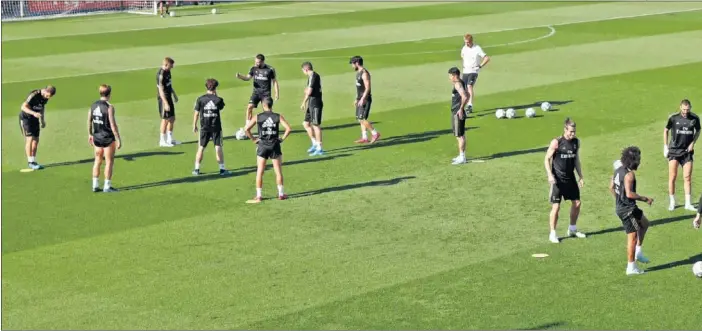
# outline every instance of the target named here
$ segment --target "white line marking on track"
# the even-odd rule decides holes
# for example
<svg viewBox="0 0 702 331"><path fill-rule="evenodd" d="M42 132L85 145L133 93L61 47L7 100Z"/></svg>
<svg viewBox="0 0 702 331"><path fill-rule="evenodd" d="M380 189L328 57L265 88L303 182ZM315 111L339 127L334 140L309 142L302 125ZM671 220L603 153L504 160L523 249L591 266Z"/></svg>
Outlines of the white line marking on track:
<svg viewBox="0 0 702 331"><path fill-rule="evenodd" d="M643 17L697 11L702 10L702 8L668 11L645 14L616 16L602 19L581 20L556 24L550 24L501 29L489 31L485 31L475 34L482 34L530 29L542 27L550 27L587 23L607 21L622 19ZM146 67L138 67L126 69L106 71L86 73L82 74L61 76L45 77L41 79L34 79L10 81L3 81L2 84L24 83L25 82L45 81L49 79L59 79L88 76L118 72L126 72L150 69L154 69L158 66L150 66ZM182 64L179 66L205 64L219 62L226 62L249 59L255 57L255 52L249 56L234 58L223 60L219 59L215 60L200 61ZM371 46L385 44L383 43L371 43L369 44L361 44L347 47L322 48L314 50L314 52ZM409 39L392 42L392 43L419 41L441 38L439 37ZM284 55L285 53L274 54L274 53L266 56L273 59L277 55Z"/></svg>

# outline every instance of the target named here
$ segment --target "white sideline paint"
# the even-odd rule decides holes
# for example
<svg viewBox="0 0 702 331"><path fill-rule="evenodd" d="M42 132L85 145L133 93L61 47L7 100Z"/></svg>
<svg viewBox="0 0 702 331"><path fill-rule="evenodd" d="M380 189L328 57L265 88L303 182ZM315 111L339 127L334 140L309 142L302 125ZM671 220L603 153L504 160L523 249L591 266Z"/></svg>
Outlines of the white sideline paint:
<svg viewBox="0 0 702 331"><path fill-rule="evenodd" d="M673 10L631 15L624 15L595 19L570 21L556 24L542 24L512 28L499 29L483 31L478 34L494 33L546 27L564 26L569 25L631 18L644 17L677 13L689 12L702 10L702 7L696 8ZM40 79L33 79L9 81L2 81L2 84L7 84L38 81L44 81L48 79L57 79L88 76L102 74L117 72L125 72L157 68L153 65L150 66L136 67L125 69L116 70L96 71L88 73L58 76L46 76ZM186 62L179 65L192 65L241 60L252 58L254 53L251 55L246 56L232 57L225 60L220 58L212 60ZM325 51L379 45L384 43L360 43L345 47L336 47L316 48L309 51ZM403 39L394 41L392 43L401 42L423 41L437 38L433 37L429 38ZM289 51L285 53L275 53L267 54L267 57L274 59L276 55L280 55L289 54ZM11 65L12 59L3 61L5 65ZM235 38L232 42L236 42Z"/></svg>

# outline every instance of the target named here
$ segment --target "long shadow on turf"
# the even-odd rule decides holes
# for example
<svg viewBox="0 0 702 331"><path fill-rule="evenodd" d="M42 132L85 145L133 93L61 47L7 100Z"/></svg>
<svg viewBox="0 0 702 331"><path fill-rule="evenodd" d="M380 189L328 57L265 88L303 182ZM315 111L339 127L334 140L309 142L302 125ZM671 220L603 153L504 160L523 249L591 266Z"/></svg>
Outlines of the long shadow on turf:
<svg viewBox="0 0 702 331"><path fill-rule="evenodd" d="M547 147L541 147L529 149L504 152L494 154L484 157L478 157L469 159L469 161L480 160L486 161L487 160L498 159L502 158L515 156L534 153L546 152Z"/></svg>
<svg viewBox="0 0 702 331"><path fill-rule="evenodd" d="M646 272L650 272L654 271L663 270L686 265L691 265L698 261L702 261L702 253L692 256L688 257L688 258L652 267L645 270Z"/></svg>
<svg viewBox="0 0 702 331"><path fill-rule="evenodd" d="M157 151L157 152L142 152L129 154L119 155L119 154L114 157L117 159L123 159L127 161L133 161L138 158L154 156L177 155L184 154L184 152ZM90 159L84 159L80 160L49 164L45 165L46 168L53 167L65 166L69 166L88 163L92 163L94 161L94 157Z"/></svg>
<svg viewBox="0 0 702 331"><path fill-rule="evenodd" d="M358 151L391 146L416 143L425 142L439 137L443 135L450 134L453 130L448 129L444 130L439 130L415 133L399 136L395 136L381 139L375 143L343 147L326 151L331 153L338 152L345 152ZM479 127L467 127L466 130L473 130Z"/></svg>
<svg viewBox="0 0 702 331"><path fill-rule="evenodd" d="M231 170L231 175L222 176L217 173L202 174L198 176L190 176L160 181L156 182L146 183L123 187L119 190L125 191L149 188L170 185L186 183L192 183L215 180L244 175L256 172L257 168L254 166ZM344 157L351 156L351 154L342 154L338 155L329 156L292 161L284 163L284 167L314 162L326 161ZM273 165L267 164L267 170L271 169Z"/></svg>
<svg viewBox="0 0 702 331"><path fill-rule="evenodd" d="M692 214L688 215L685 215L666 218L655 220L650 222L650 226L654 226L667 224L685 220L689 220L693 218L696 214ZM585 233L589 236L599 235L608 233L617 232L623 231L621 226L616 226L618 227L614 227L593 232Z"/></svg>
<svg viewBox="0 0 702 331"><path fill-rule="evenodd" d="M561 322L552 322L550 323L542 324L534 327L518 329L519 330L541 330L550 329L561 328L567 323Z"/></svg>
<svg viewBox="0 0 702 331"><path fill-rule="evenodd" d="M294 193L287 196L290 198L297 198L311 196L320 194L350 190L365 187L386 186L395 185L407 180L417 178L414 176L406 176L404 177L399 177L387 180L382 180L359 183L326 188L304 192L298 193Z"/></svg>

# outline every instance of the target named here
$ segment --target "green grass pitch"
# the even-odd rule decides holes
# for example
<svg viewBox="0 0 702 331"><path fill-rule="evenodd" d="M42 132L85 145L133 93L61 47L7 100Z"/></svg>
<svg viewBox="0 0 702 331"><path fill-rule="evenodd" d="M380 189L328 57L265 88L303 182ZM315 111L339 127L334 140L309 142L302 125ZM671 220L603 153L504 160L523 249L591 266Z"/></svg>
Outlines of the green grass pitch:
<svg viewBox="0 0 702 331"><path fill-rule="evenodd" d="M217 15L177 8L174 19L124 14L2 24L2 328L7 329L460 329L701 329L702 282L691 274L691 261L702 260L702 234L690 226L694 213L680 209L667 211L667 164L662 154L663 125L683 97L702 104L702 4L693 2L478 2L474 3L408 2L324 2L220 6ZM284 145L287 201L267 200L258 206L243 203L254 195L255 155L251 141L225 140L225 164L235 175L219 178L212 146L206 152L202 177L191 177L197 138L191 131L191 103L204 92L204 78L216 77L227 106L223 115L225 132L230 138L242 124L252 84L234 79L234 74L248 70L256 53L264 53L279 75L282 95L275 108L289 119L295 132ZM548 243L548 186L543 165L545 146L560 133L566 116L577 121L585 183L579 228L590 235L585 239L568 239L557 245ZM653 222L644 246L651 261L644 276L625 277L625 237L607 189L614 161L628 144L641 146L644 160L638 174L638 191L657 200L643 210ZM475 114L467 121L467 156L488 161L451 167L456 148L450 129L448 68L459 64L463 33L470 32L492 58L476 84ZM111 85L124 145L118 153L113 182L118 194L93 194L90 190L92 152L85 135L85 113L103 82ZM49 84L57 85L58 93L49 103L37 158L47 169L21 174L26 162L17 122L18 107L29 91ZM309 158L305 152L310 142L302 129L303 113L299 110L305 79L299 68L303 60L310 60L323 78L325 157ZM353 118L354 74L347 62L352 55L362 55L373 76L374 101L371 119L384 137L372 146L354 146L360 131ZM163 56L174 57L173 81L179 96L175 137L188 143L171 148L159 148L155 76ZM526 119L523 109L541 101L551 101L557 110ZM497 120L495 108L518 108L519 119ZM264 177L264 197L275 197L274 177L271 171ZM567 202L557 231L563 237L567 226ZM693 185L694 201L702 191L698 178ZM678 181L677 200L683 202L682 180ZM548 258L534 259L533 253L548 253Z"/></svg>

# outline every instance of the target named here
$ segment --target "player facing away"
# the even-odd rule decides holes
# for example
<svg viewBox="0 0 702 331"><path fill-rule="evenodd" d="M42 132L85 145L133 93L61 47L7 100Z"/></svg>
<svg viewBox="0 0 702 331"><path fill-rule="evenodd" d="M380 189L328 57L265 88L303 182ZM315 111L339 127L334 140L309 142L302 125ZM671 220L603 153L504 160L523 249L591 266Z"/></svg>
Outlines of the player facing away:
<svg viewBox="0 0 702 331"><path fill-rule="evenodd" d="M653 199L637 194L636 189L636 179L635 172L639 167L641 160L641 152L638 147L632 146L623 150L621 157L621 166L615 170L609 186L610 191L615 198L615 212L620 219L627 236L627 254L628 262L626 270L626 275L636 275L645 273L637 267L636 261L644 263L650 262L642 253L642 246L649 224L648 220L637 206L636 201L643 201L650 205L653 203Z"/></svg>
<svg viewBox="0 0 702 331"><path fill-rule="evenodd" d="M300 107L305 113L305 117L303 123L305 129L312 142L312 146L307 151L311 157L325 154L322 147L322 132L321 127L323 107L321 79L320 75L314 71L312 64L309 62L302 63L302 71L308 78L304 92L304 98Z"/></svg>
<svg viewBox="0 0 702 331"><path fill-rule="evenodd" d="M105 169L104 173L105 179L102 191L107 193L118 191L112 187L111 182L113 173L115 150L121 148L121 140L118 127L116 120L114 106L110 103L112 88L108 85L102 84L99 88L100 99L93 103L88 113L88 122L89 142L94 148L95 159L92 171L92 188L93 192L99 192L99 179L100 171L103 159L105 160Z"/></svg>
<svg viewBox="0 0 702 331"><path fill-rule="evenodd" d="M172 80L171 71L174 66L174 60L169 57L165 57L163 62L157 73L157 95L159 114L161 119L160 130L160 147L172 147L180 143L173 138L173 131L175 119L175 105L178 101L178 97L172 85Z"/></svg>
<svg viewBox="0 0 702 331"><path fill-rule="evenodd" d="M356 117L360 124L361 128L361 139L354 142L359 143L369 143L367 131L371 131L371 138L370 143L376 142L380 137L380 133L376 131L372 124L368 120L372 102L371 83L371 76L369 72L364 66L364 59L360 56L353 56L349 62L356 73L355 83L357 91L357 96L354 102L354 106L356 109Z"/></svg>
<svg viewBox="0 0 702 331"><path fill-rule="evenodd" d="M211 78L206 80L205 85L207 92L196 100L194 107L193 128L194 133L198 133L198 120L200 124L199 142L195 160L195 167L192 173L194 176L200 175L200 167L203 157L204 151L211 139L215 147L216 157L219 167L219 175L228 175L229 173L225 168L222 146L223 140L221 120L221 113L225 106L224 100L218 96L216 90L219 82L215 79Z"/></svg>
<svg viewBox="0 0 702 331"><path fill-rule="evenodd" d="M279 97L279 86L277 78L277 74L274 68L265 63L265 57L262 53L255 56L254 64L246 75L236 74L236 77L241 80L246 81L253 79L253 91L247 106L245 124L248 124L253 117L253 109L258 107L258 105L263 99L271 97L273 88L273 96L275 101L278 101Z"/></svg>
<svg viewBox="0 0 702 331"><path fill-rule="evenodd" d="M170 6L168 1L164 1L162 0L158 2L159 14L160 12L160 17L163 18L164 16L169 14L169 6Z"/></svg>
<svg viewBox="0 0 702 331"><path fill-rule="evenodd" d="M273 101L268 97L263 100L263 107L264 111L260 113L246 125L245 130L246 135L257 145L257 163L256 186L256 195L252 200L248 200L247 203L260 203L262 200L262 192L263 176L265 169L267 160L271 159L276 176L276 180L278 191L278 199L283 200L287 199L287 195L285 195L283 185L282 162L282 152L281 145L291 132L291 128L289 124L281 114L272 111L272 107ZM257 125L258 127L258 139L254 139L251 133L251 129ZM284 127L285 131L282 137L280 136L279 129L280 124Z"/></svg>
<svg viewBox="0 0 702 331"><path fill-rule="evenodd" d="M20 128L25 139L25 152L28 162L28 168L34 170L42 169L43 167L36 162L36 156L39 142L40 130L46 126L44 114L46 103L56 94L56 87L49 85L44 88L31 91L25 101L21 106L21 110L19 114Z"/></svg>
<svg viewBox="0 0 702 331"><path fill-rule="evenodd" d="M467 102L468 98L467 94L464 88L465 84L460 77L460 70L456 67L451 67L448 71L450 81L453 86L451 104L452 126L452 131L457 139L459 155L452 160L452 164L454 165L466 163L465 150L466 141L465 136L465 127L466 115L464 112L464 108Z"/></svg>
<svg viewBox="0 0 702 331"><path fill-rule="evenodd" d="M672 212L675 208L675 183L680 165L683 169L685 200L685 209L692 211L698 210L691 204L691 180L693 168L693 163L694 145L700 135L700 120L698 116L691 112L692 107L689 100L685 99L680 102L680 112L670 115L664 130L664 156L668 159L669 169L669 179L668 184L670 200L668 209ZM669 140L669 135L673 136Z"/></svg>
<svg viewBox="0 0 702 331"><path fill-rule="evenodd" d="M463 66L463 77L462 79L465 83L465 88L467 89L469 96L467 107L468 113L472 112L474 97L474 86L477 81L479 70L486 65L490 60L489 56L485 53L481 47L473 42L473 36L467 33L464 37L464 42L465 44L462 48L461 55Z"/></svg>
<svg viewBox="0 0 702 331"><path fill-rule="evenodd" d="M563 135L552 140L547 150L545 158L545 166L550 186L550 201L552 205L551 211L549 216L550 220L550 231L549 240L553 243L559 243L559 239L556 233L556 227L559 215L561 199L572 201L570 213L570 224L566 235L570 237L586 238L585 234L577 231L577 221L580 211L581 204L580 197L580 189L583 185L583 177L579 155L580 142L576 135L576 123L569 118L564 121L564 131ZM574 171L576 170L579 178L576 182Z"/></svg>

